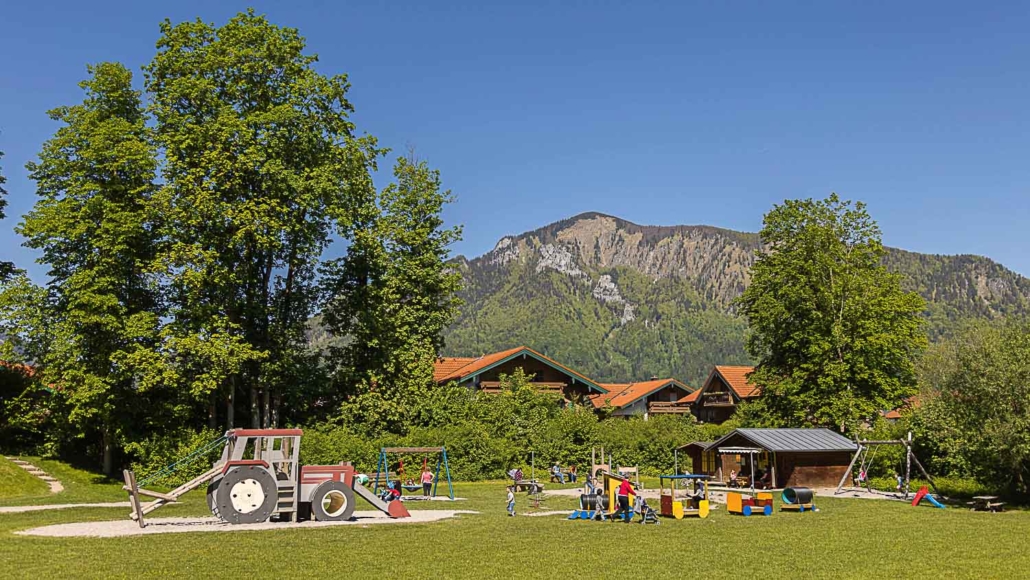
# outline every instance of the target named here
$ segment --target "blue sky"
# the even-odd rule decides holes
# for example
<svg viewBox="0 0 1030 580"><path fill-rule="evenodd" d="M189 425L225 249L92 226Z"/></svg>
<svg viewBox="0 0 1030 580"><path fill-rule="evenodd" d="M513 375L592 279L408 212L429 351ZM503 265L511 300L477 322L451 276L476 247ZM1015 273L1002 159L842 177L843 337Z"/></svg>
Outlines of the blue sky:
<svg viewBox="0 0 1030 580"><path fill-rule="evenodd" d="M472 256L488 250L503 234L520 233L584 211L602 211L642 224L705 224L757 232L764 212L784 198L823 197L831 192L867 202L889 245L930 253L974 253L988 256L1025 275L1030 274L1030 67L1030 3L1022 2L518 2L505 6L486 3L392 2L77 2L11 2L2 9L3 32L0 36L0 149L9 192L8 218L0 223L0 253L41 279L43 271L12 230L20 215L31 207L34 193L23 168L56 128L44 111L82 100L76 83L85 76L85 64L116 59L137 70L153 56L159 21L200 18L219 24L249 5L279 24L300 28L325 73L349 73L358 126L400 152L410 143L439 170L458 201L445 212L449 222L465 224L465 239L454 250Z"/></svg>

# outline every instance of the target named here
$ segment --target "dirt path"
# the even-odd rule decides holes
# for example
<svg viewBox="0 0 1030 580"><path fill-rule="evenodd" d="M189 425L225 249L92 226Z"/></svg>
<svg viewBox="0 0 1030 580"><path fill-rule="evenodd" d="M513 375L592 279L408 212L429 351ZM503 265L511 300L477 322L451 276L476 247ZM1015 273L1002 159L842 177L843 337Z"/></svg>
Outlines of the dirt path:
<svg viewBox="0 0 1030 580"><path fill-rule="evenodd" d="M20 513L49 510L69 509L76 508L108 508L119 507L130 508L129 502L110 502L108 503L61 504L38 505L16 506L0 507L0 513Z"/></svg>
<svg viewBox="0 0 1030 580"><path fill-rule="evenodd" d="M353 526L401 524L430 522L455 517L461 514L477 514L478 512L466 510L417 510L411 512L411 518L392 519L379 511L358 511L350 521L336 522L323 522L309 521L297 523L287 523L269 522L245 525L232 525L212 517L151 518L146 520L147 526L141 529L137 524L127 518L122 520L72 523L51 525L14 532L19 535L55 537L114 537L172 533L199 532L235 532L265 530L284 530L307 529L334 526Z"/></svg>
<svg viewBox="0 0 1030 580"><path fill-rule="evenodd" d="M27 472L45 482L49 486L51 493L58 493L64 490L64 488L60 481L44 472L43 470L27 462L14 457L5 457L10 461Z"/></svg>

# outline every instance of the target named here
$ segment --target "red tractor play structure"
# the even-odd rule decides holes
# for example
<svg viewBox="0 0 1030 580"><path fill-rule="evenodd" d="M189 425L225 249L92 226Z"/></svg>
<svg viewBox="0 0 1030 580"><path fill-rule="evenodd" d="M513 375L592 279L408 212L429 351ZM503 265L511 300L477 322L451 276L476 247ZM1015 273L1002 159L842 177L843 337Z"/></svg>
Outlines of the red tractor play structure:
<svg viewBox="0 0 1030 580"><path fill-rule="evenodd" d="M341 521L351 519L355 506L355 493L392 518L402 518L411 516L400 500L385 502L355 480L355 468L349 462L336 465L299 465L300 442L303 432L299 429L234 429L192 454L137 483L133 471L125 470L125 488L129 494L132 507L131 518L144 528L144 515L207 483L207 503L214 515L231 525L263 522L275 517L279 521L295 521L312 518L319 521ZM183 464L205 455L219 445L223 445L221 457L209 470L171 491L163 493L142 489L143 485L167 475ZM141 503L140 496L155 498L147 503Z"/></svg>

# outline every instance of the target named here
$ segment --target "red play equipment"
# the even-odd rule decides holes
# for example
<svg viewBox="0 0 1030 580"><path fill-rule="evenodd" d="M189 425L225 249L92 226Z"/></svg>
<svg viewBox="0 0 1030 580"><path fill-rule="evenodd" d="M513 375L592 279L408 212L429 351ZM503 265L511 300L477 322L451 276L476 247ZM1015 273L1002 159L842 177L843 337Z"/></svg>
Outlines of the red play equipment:
<svg viewBox="0 0 1030 580"><path fill-rule="evenodd" d="M931 495L929 493L928 487L924 485L917 492L911 504L913 506L917 506L923 498L927 499L933 506L944 509L946 507L938 501Z"/></svg>
<svg viewBox="0 0 1030 580"><path fill-rule="evenodd" d="M354 500L355 494L393 518L411 517L401 501L385 501L356 481L354 467L349 463L342 462L338 465L299 465L300 429L234 429L190 455L138 482L133 471L125 470L125 489L129 494L132 510L130 518L144 527L144 515L177 499L182 495L207 483L207 503L213 514L222 520L234 524L259 523L274 517L281 521L295 521L312 518L321 521L341 521L350 519L355 507ZM186 463L205 456L221 444L222 456L209 470L171 491L164 493L147 490L143 486L170 474ZM155 498L147 503L141 503L140 496Z"/></svg>

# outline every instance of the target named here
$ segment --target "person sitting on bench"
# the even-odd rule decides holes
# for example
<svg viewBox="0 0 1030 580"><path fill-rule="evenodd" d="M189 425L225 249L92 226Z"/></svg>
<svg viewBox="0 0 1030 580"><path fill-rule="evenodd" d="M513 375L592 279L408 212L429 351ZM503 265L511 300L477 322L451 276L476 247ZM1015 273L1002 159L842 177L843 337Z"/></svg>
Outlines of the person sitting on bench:
<svg viewBox="0 0 1030 580"><path fill-rule="evenodd" d="M551 469L551 482L556 480L563 485L565 483L564 474L559 466L558 462L555 462Z"/></svg>

